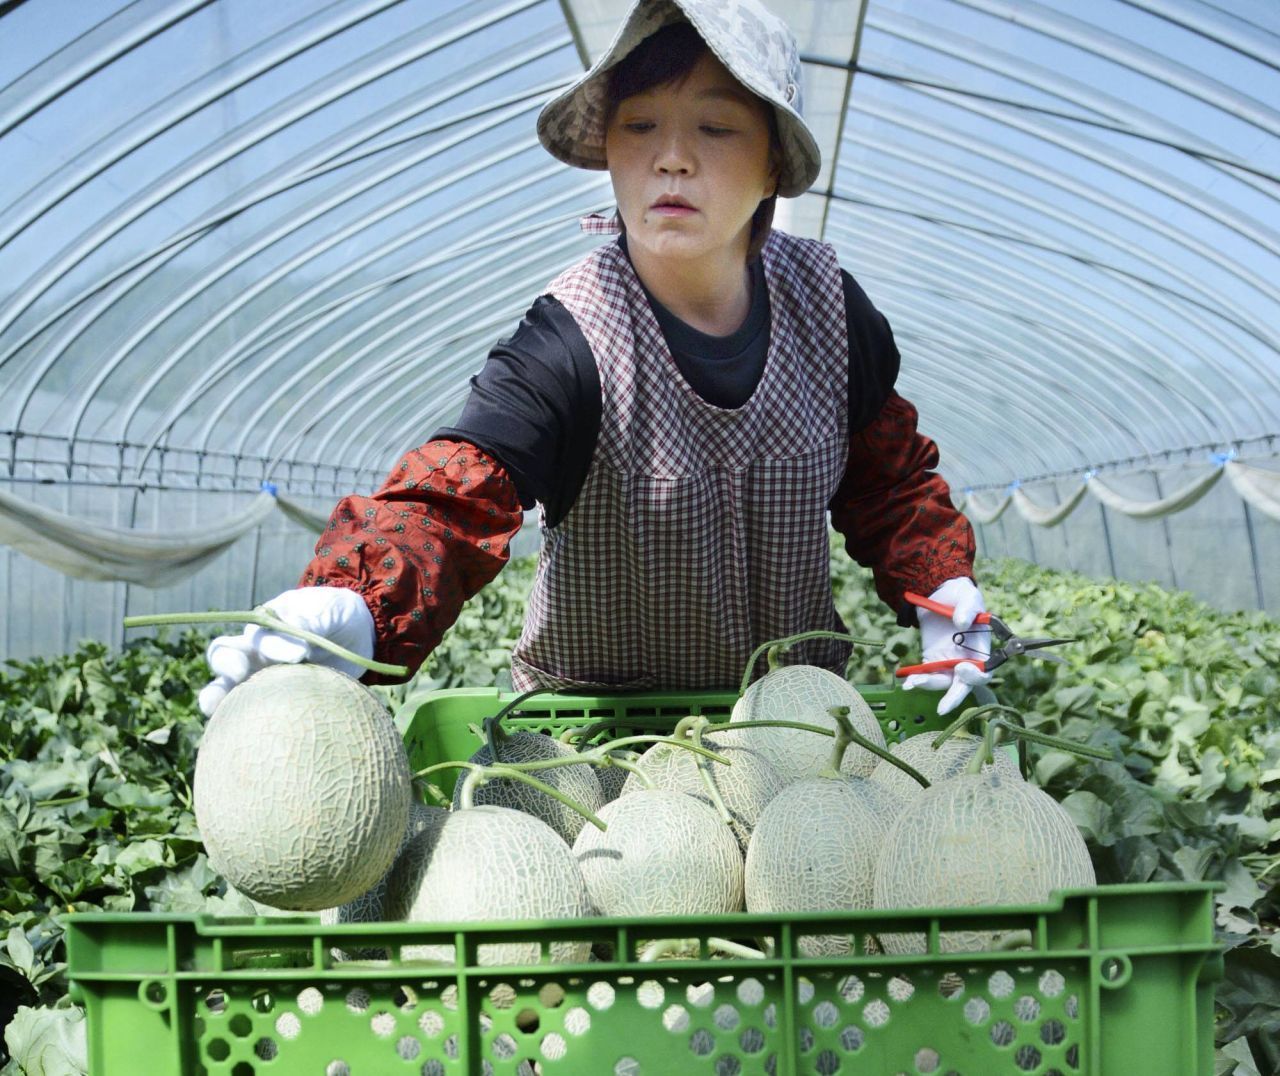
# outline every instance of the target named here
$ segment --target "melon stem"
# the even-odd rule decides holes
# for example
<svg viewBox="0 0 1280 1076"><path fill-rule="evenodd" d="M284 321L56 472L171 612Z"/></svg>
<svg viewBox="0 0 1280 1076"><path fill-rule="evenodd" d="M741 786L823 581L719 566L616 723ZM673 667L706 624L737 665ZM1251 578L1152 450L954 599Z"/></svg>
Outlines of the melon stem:
<svg viewBox="0 0 1280 1076"><path fill-rule="evenodd" d="M640 743L663 743L675 745L725 765L732 765L732 761L726 757L708 749L692 743L686 739L677 739L673 737L650 734L645 734L619 738L608 743L607 748L611 750ZM581 752L584 757L594 752Z"/></svg>
<svg viewBox="0 0 1280 1076"><path fill-rule="evenodd" d="M985 706L977 708L968 708L961 713L943 730L934 739L931 744L934 750L940 749L942 744L957 734L971 722L994 708L1014 712L1012 708Z"/></svg>
<svg viewBox="0 0 1280 1076"><path fill-rule="evenodd" d="M404 666L378 662L364 657L334 643L325 637L289 624L264 607L248 611L190 612L128 616L123 619L124 628L166 625L192 624L233 623L251 624L282 634L293 636L328 651L338 657L373 672L403 678L408 677L410 670Z"/></svg>
<svg viewBox="0 0 1280 1076"><path fill-rule="evenodd" d="M707 949L717 951L728 956L736 956L749 959L765 959L767 955L762 951L753 949L727 939L708 936L707 941Z"/></svg>
<svg viewBox="0 0 1280 1076"><path fill-rule="evenodd" d="M543 686L531 689L522 693L507 701L498 712L489 719L495 722L501 722L507 715L529 699L538 695L555 693L558 689Z"/></svg>
<svg viewBox="0 0 1280 1076"><path fill-rule="evenodd" d="M498 742L509 738L501 723L506 716L530 698L540 694L553 692L557 689L545 687L532 688L510 699L497 713L483 720L483 737L493 762L498 764L502 761L498 753Z"/></svg>
<svg viewBox="0 0 1280 1076"><path fill-rule="evenodd" d="M844 633L825 630L812 630L762 643L753 651L747 662L740 684L739 695L744 695L750 683L752 671L762 653L768 652L767 664L770 672L778 667L777 656L796 643L810 639L823 638L847 641L859 645L883 647L883 641L863 639Z"/></svg>
<svg viewBox="0 0 1280 1076"><path fill-rule="evenodd" d="M1021 721L1021 714L1008 707L991 705L979 708L971 713L987 723L980 748L968 768L967 773L980 773L983 766L992 761L995 744L1003 733L1028 742L1056 749L1079 756L1105 761L1115 761L1114 753L1108 748L1100 748L1033 730L1002 717L990 717L990 713L1001 711L1011 713ZM935 742L935 747L944 737L940 736Z"/></svg>
<svg viewBox="0 0 1280 1076"><path fill-rule="evenodd" d="M669 938L655 940L645 947L638 956L638 962L642 963L655 962L670 954L683 955L690 950L695 950L692 958L696 958L697 938ZM765 959L765 953L733 941L717 937L709 936L705 939L708 952L749 959Z"/></svg>
<svg viewBox="0 0 1280 1076"><path fill-rule="evenodd" d="M503 778L518 780L549 796L577 812L603 832L607 830L607 825L596 815L559 790L525 772L523 767L538 764L507 764L487 766L469 762L453 762L430 767L425 772L445 767L465 768L469 771L461 787L459 808L463 810L474 808L474 790L490 781Z"/></svg>
<svg viewBox="0 0 1280 1076"><path fill-rule="evenodd" d="M616 757L608 751L602 751L601 756L605 761L600 764L615 766L631 774L636 775L647 790L655 790L657 786L651 777L635 762Z"/></svg>
<svg viewBox="0 0 1280 1076"><path fill-rule="evenodd" d="M669 938L667 939L658 939L645 946L638 956L638 962L643 963L655 962L665 956L674 953L678 953L689 948L692 941L696 944L696 939L683 939Z"/></svg>
<svg viewBox="0 0 1280 1076"><path fill-rule="evenodd" d="M1031 931L1026 929L1012 930L1007 934L994 940L991 951L1009 951L1026 948L1031 948L1033 944Z"/></svg>
<svg viewBox="0 0 1280 1076"><path fill-rule="evenodd" d="M429 782L421 781L415 779L415 783L431 798L437 803L448 808L451 804L451 799L447 796L434 784Z"/></svg>
<svg viewBox="0 0 1280 1076"><path fill-rule="evenodd" d="M779 727L793 728L833 737L837 734L831 729L807 723L782 720L750 720L707 725L703 731L707 733L748 728Z"/></svg>
<svg viewBox="0 0 1280 1076"><path fill-rule="evenodd" d="M829 767L819 772L819 776L842 779L847 775L841 774L841 766L845 752L851 744L855 744L898 768L920 784L924 788L930 788L930 783L924 775L904 761L868 739L855 729L849 717L850 707L841 705L829 708L828 712L838 725Z"/></svg>
<svg viewBox="0 0 1280 1076"><path fill-rule="evenodd" d="M1001 738L1001 732L1005 724L1000 718L988 721L980 744L978 749L966 770L967 774L981 774L984 767L993 762L995 748Z"/></svg>
<svg viewBox="0 0 1280 1076"><path fill-rule="evenodd" d="M703 715L690 714L680 720L673 729L671 734L674 739L692 739L694 730L709 723L708 719ZM700 737L694 741L700 744Z"/></svg>
<svg viewBox="0 0 1280 1076"><path fill-rule="evenodd" d="M694 759L702 782L715 809L725 825L732 825L733 820L712 775L710 761L704 757ZM693 745L702 748L702 735L705 728L709 723L705 718L698 718L690 728Z"/></svg>

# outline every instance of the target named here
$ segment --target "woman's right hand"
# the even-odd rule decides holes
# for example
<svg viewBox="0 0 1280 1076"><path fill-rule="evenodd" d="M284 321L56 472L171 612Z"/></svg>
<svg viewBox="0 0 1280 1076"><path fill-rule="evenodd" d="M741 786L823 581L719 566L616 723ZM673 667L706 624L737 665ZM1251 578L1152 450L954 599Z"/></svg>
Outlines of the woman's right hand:
<svg viewBox="0 0 1280 1076"><path fill-rule="evenodd" d="M364 674L364 669L302 639L268 630L256 625L248 625L240 635L224 635L213 639L206 652L206 660L214 678L199 692L198 705L204 716L211 716L223 697L251 675L270 664L311 662L333 668L357 678ZM288 624L321 636L365 658L372 658L376 637L373 617L361 596L353 590L337 587L304 587L287 591L265 603L265 607Z"/></svg>

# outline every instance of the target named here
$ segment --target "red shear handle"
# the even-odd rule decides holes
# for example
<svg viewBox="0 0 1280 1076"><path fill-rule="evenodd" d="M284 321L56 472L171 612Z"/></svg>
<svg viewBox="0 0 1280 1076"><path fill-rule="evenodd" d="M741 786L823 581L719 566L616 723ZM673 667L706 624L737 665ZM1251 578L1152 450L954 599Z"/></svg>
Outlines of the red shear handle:
<svg viewBox="0 0 1280 1076"><path fill-rule="evenodd" d="M905 677L917 673L927 673L952 670L959 663L970 663L978 667L978 669L985 672L985 662L979 658L962 657L944 659L911 666L899 667L894 674L898 677Z"/></svg>
<svg viewBox="0 0 1280 1076"><path fill-rule="evenodd" d="M933 600L912 592L905 592L904 597L911 604L921 607L950 618L954 613L954 607ZM990 622L990 613L981 611L975 618L973 623L980 624L986 624Z"/></svg>

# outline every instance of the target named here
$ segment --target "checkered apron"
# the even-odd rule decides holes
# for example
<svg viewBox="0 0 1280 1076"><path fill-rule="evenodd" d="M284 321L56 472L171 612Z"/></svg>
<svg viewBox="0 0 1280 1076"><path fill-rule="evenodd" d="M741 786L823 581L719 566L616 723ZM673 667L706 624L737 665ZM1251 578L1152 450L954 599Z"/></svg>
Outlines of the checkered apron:
<svg viewBox="0 0 1280 1076"><path fill-rule="evenodd" d="M829 575L827 505L844 473L848 447L848 347L842 281L833 249L823 244L773 232L762 253L771 306L771 335L765 369L753 395L740 409L722 409L703 400L681 376L633 268L617 243L606 244L555 280L549 290L575 318L595 356L602 392L601 426L589 471L573 508L556 527L542 526L542 549L523 628L511 661L515 688L709 690L736 688L752 650L762 642L813 628L845 630L834 607ZM841 670L850 650L844 642L818 640L794 648L786 659Z"/></svg>

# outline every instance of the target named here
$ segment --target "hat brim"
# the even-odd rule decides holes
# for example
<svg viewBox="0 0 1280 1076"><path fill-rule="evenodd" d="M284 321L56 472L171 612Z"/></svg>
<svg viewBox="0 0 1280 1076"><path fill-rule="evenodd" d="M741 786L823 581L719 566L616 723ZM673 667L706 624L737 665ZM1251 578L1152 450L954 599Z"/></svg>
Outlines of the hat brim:
<svg viewBox="0 0 1280 1076"><path fill-rule="evenodd" d="M676 21L690 21L714 55L739 82L774 110L783 161L778 190L780 197L796 197L810 188L821 170L821 152L809 128L797 110L777 91L719 43L718 27L709 25L694 3L686 8L677 0L637 0L610 46L575 84L545 104L539 115L536 128L541 143L555 158L577 168L606 171L605 122L608 110L607 88L608 72L650 35Z"/></svg>

